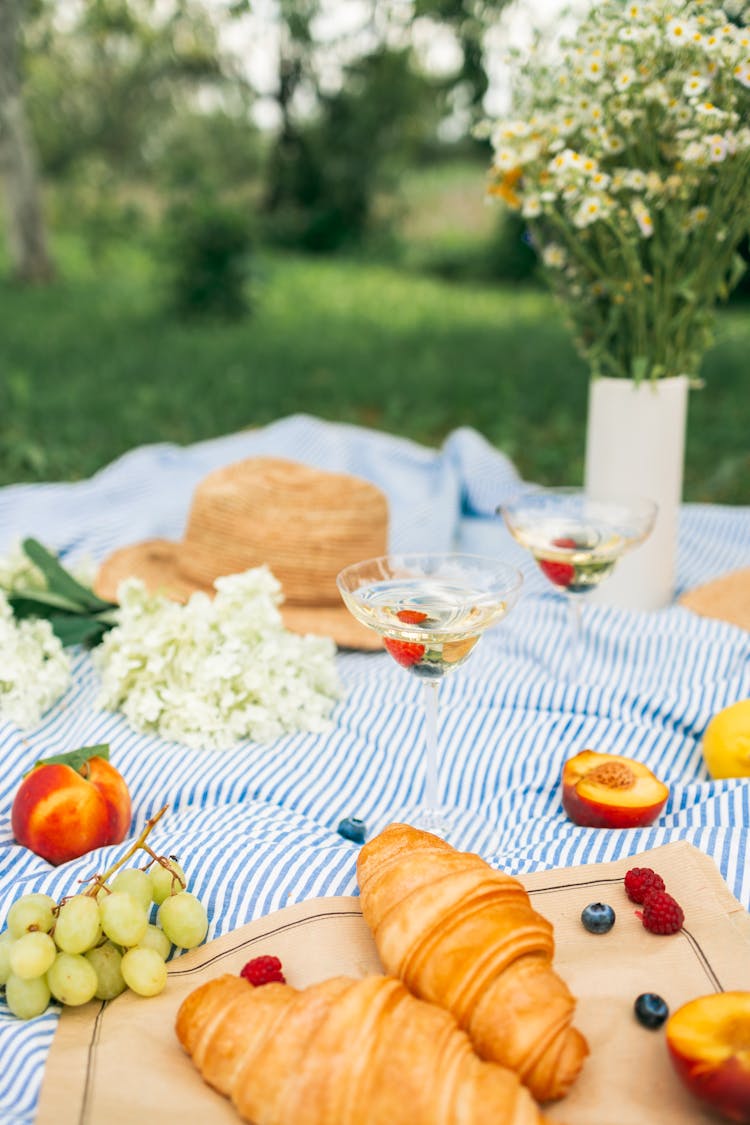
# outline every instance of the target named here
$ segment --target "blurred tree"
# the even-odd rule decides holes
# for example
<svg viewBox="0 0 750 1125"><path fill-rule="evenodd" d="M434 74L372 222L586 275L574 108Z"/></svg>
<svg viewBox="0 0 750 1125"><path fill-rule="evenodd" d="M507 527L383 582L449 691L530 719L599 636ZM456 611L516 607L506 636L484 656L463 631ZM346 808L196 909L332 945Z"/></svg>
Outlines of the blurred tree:
<svg viewBox="0 0 750 1125"><path fill-rule="evenodd" d="M66 23L59 20L56 0L42 0L40 14L28 31L29 75L29 107L45 171L54 176L64 175L85 156L103 159L121 175L143 175L159 150L164 129L191 98L207 98L228 79L218 45L216 28L204 4L190 0L91 0L72 8Z"/></svg>
<svg viewBox="0 0 750 1125"><path fill-rule="evenodd" d="M361 239L370 226L383 190L392 187L407 160L413 160L435 143L441 121L462 104L469 121L479 116L488 84L484 53L484 37L509 0L415 0L407 5L401 0L375 0L359 9L362 19L324 43L319 31L326 7L320 0L277 0L278 82L275 96L279 122L267 167L264 201L271 237L310 249L328 251ZM420 65L413 34L417 20L429 20L450 27L460 49L460 66L446 77L427 73ZM340 72L338 85L330 79L337 66Z"/></svg>
<svg viewBox="0 0 750 1125"><path fill-rule="evenodd" d="M382 46L348 66L341 87L332 94L319 93L319 111L310 121L291 119L270 161L266 209L272 216L271 237L317 252L328 252L359 241L372 227L378 193L395 181L408 158L435 126L434 98L429 81L412 67L410 51Z"/></svg>
<svg viewBox="0 0 750 1125"><path fill-rule="evenodd" d="M54 272L48 249L37 174L35 147L27 122L23 98L20 68L21 0L0 0L0 173L3 182L7 217L8 243L14 277L18 280L37 283L50 280Z"/></svg>
<svg viewBox="0 0 750 1125"><path fill-rule="evenodd" d="M452 93L465 92L464 100L474 119L481 115L483 100L488 90L489 80L485 63L484 40L487 32L497 21L510 0L414 0L414 19L426 17L450 27L454 33L461 52L461 64L448 80L447 85Z"/></svg>

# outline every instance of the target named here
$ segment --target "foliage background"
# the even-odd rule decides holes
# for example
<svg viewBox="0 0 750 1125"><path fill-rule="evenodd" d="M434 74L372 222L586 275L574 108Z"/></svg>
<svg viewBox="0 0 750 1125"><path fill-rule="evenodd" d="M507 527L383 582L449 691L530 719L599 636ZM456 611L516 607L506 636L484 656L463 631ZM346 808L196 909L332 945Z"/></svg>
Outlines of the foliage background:
<svg viewBox="0 0 750 1125"><path fill-rule="evenodd" d="M512 457L526 477L546 483L576 483L582 475L587 373L576 356L561 312L540 283L521 222L484 201L489 150L472 138L472 124L486 112L489 58L504 43L503 0L338 1L348 5L349 23L331 19L337 0L211 0L68 0L36 0L20 8L20 79L39 175L54 281L20 285L10 239L0 256L0 482L84 477L135 444L166 440L188 442L264 423L297 410L364 424L436 444L456 425L473 425ZM746 283L720 317L718 337L702 371L706 387L691 397L685 492L687 499L750 503L750 397L747 393L749 337ZM258 78L247 60L261 48L274 60L270 78ZM435 43L442 43L449 64L432 62Z"/></svg>

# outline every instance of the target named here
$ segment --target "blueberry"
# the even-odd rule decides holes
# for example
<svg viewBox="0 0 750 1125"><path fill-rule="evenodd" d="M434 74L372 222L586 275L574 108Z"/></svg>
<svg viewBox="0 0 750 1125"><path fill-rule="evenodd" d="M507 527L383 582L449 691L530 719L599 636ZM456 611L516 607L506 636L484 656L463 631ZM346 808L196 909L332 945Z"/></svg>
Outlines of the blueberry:
<svg viewBox="0 0 750 1125"><path fill-rule="evenodd" d="M366 837L366 826L363 820L353 817L345 817L339 824L337 830L342 837L358 844L364 844Z"/></svg>
<svg viewBox="0 0 750 1125"><path fill-rule="evenodd" d="M656 1029L662 1026L669 1014L669 1008L662 997L654 993L643 993L637 997L634 1003L634 1009L636 1017L643 1026L650 1029Z"/></svg>
<svg viewBox="0 0 750 1125"><path fill-rule="evenodd" d="M588 932L595 934L601 934L609 932L615 923L615 912L611 906L599 902L590 904L583 909L581 916L581 921Z"/></svg>

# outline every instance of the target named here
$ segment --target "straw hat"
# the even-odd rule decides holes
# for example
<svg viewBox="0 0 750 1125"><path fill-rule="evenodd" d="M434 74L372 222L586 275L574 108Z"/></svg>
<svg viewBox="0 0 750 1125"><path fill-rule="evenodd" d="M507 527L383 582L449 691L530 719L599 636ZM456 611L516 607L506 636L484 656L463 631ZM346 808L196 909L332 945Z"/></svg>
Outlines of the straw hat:
<svg viewBox="0 0 750 1125"><path fill-rule="evenodd" d="M324 471L287 460L257 456L211 472L196 486L182 542L150 540L118 550L102 564L94 585L99 596L115 601L120 581L132 575L143 580L149 591L160 591L183 602L196 590L212 594L215 578L267 564L281 584L284 597L281 611L285 626L295 632L331 636L340 647L375 650L383 647L379 637L356 621L343 604L334 579L344 566L387 552L388 512L386 497L375 485L353 476Z"/></svg>

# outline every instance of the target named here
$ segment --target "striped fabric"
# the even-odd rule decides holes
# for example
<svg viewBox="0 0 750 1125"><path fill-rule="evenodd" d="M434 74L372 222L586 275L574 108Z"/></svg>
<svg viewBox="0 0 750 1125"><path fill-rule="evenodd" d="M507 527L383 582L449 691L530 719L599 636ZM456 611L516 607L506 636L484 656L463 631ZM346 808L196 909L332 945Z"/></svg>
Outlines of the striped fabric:
<svg viewBox="0 0 750 1125"><path fill-rule="evenodd" d="M211 469L248 455L273 454L367 477L385 489L391 509L391 547L396 550L464 549L501 555L525 570L525 592L510 617L486 635L469 662L441 685L441 793L450 813L451 841L517 873L628 856L674 839L686 839L714 858L735 896L750 906L750 870L747 863L750 785L740 779L711 783L702 762L699 741L714 712L750 693L750 642L744 630L698 617L676 606L650 614L587 605L581 659L574 679L561 679L558 664L568 639L565 608L525 553L509 539L493 510L523 484L511 464L472 429L457 430L438 451L365 430L296 415L267 427L184 448L161 444L134 450L89 480L73 484L19 485L0 490L0 553L18 536L33 535L71 561L87 555L99 560L114 547L155 536L179 539L195 483ZM326 735L293 734L266 745L248 743L230 752L198 751L137 734L117 715L96 711L97 680L87 653L75 656L75 686L32 733L0 724L0 919L19 894L42 890L58 898L123 853L124 844L55 868L12 843L10 805L24 772L36 758L81 745L108 741L113 762L128 780L134 807L133 834L165 803L170 811L151 836L155 849L181 857L194 890L209 908L211 938L305 897L354 893L357 846L339 837L335 826L346 814L363 818L371 834L415 806L423 788L420 684L384 655L342 654L338 659L346 691ZM562 815L558 782L564 759L586 747L638 757L671 785L670 801L658 824L644 830L606 831L577 828ZM680 525L679 589L750 563L750 509L685 505ZM30 1125L57 1016L54 1010L28 1024L15 1020L0 1001L0 1120L8 1125Z"/></svg>

